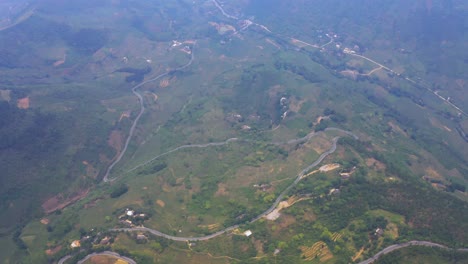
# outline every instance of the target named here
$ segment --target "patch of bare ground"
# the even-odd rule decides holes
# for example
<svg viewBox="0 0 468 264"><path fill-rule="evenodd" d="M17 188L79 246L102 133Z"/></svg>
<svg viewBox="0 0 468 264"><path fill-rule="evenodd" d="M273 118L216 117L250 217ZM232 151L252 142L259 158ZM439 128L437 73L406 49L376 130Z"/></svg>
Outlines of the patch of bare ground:
<svg viewBox="0 0 468 264"><path fill-rule="evenodd" d="M331 163L333 164L327 164L320 167L319 170L321 172L326 172L334 170L339 168L340 166L340 165L336 163Z"/></svg>
<svg viewBox="0 0 468 264"><path fill-rule="evenodd" d="M87 177L96 178L98 176L99 172L99 170L98 170L88 162L87 161L83 161L82 164L86 166L86 175Z"/></svg>
<svg viewBox="0 0 468 264"><path fill-rule="evenodd" d="M257 252L257 256L261 256L264 255L264 251L263 249L264 245L262 241L260 240L253 239L253 243L255 248Z"/></svg>
<svg viewBox="0 0 468 264"><path fill-rule="evenodd" d="M399 236L399 231L398 226L394 223L389 223L385 229L385 232L393 239L397 239Z"/></svg>
<svg viewBox="0 0 468 264"><path fill-rule="evenodd" d="M159 85L161 88L165 88L169 86L170 82L171 81L167 78L165 78L161 80L159 84Z"/></svg>
<svg viewBox="0 0 468 264"><path fill-rule="evenodd" d="M388 121L388 125L392 128L392 130L402 134L406 136L407 138L408 136L408 134L397 125L390 121L389 123Z"/></svg>
<svg viewBox="0 0 468 264"><path fill-rule="evenodd" d="M388 92L384 87L380 86L376 86L374 89L374 94L375 96L380 98L387 97L389 93Z"/></svg>
<svg viewBox="0 0 468 264"><path fill-rule="evenodd" d="M60 210L73 203L83 198L88 194L89 190L90 189L84 189L70 195L69 197L65 197L64 194L59 194L55 196L50 198L43 203L42 206L43 209L46 214L49 214L55 211Z"/></svg>
<svg viewBox="0 0 468 264"><path fill-rule="evenodd" d="M121 262L120 260L113 257L102 255L97 255L99 256L94 256L89 259L89 262L93 264L107 264L128 263L125 261Z"/></svg>
<svg viewBox="0 0 468 264"><path fill-rule="evenodd" d="M325 137L319 136L320 137L315 137L312 141L306 144L309 148L309 145L315 152L319 153L323 153L327 151L331 147L332 143L327 139Z"/></svg>
<svg viewBox="0 0 468 264"><path fill-rule="evenodd" d="M265 216L266 219L273 221L277 219L281 216L280 212L281 210L289 207L300 201L307 199L305 198L300 198L295 196L291 196L287 201L283 201L278 204L278 205L272 212Z"/></svg>
<svg viewBox="0 0 468 264"><path fill-rule="evenodd" d="M131 111L129 110L123 112L122 113L119 118L119 122L120 122L125 118L130 118Z"/></svg>
<svg viewBox="0 0 468 264"><path fill-rule="evenodd" d="M18 99L17 103L17 107L21 109L28 109L30 106L30 101L29 97L25 97L25 98Z"/></svg>
<svg viewBox="0 0 468 264"><path fill-rule="evenodd" d="M431 125L437 128L448 131L448 132L452 132L452 130L446 126L441 123L440 121L435 118L430 118Z"/></svg>
<svg viewBox="0 0 468 264"><path fill-rule="evenodd" d="M317 218L317 217L314 213L310 212L305 212L303 216L303 218L304 220L312 222L316 220Z"/></svg>
<svg viewBox="0 0 468 264"><path fill-rule="evenodd" d="M320 262L324 262L329 260L329 259L333 258L333 254L330 251L326 243L322 241L319 241L309 247L305 246L301 246L300 249L302 253L301 255L305 260L309 260L309 261L314 259L319 258Z"/></svg>
<svg viewBox="0 0 468 264"><path fill-rule="evenodd" d="M144 201L142 199L138 199L133 201L126 201L122 199L118 200L117 200L114 205L116 207L127 207L133 205L142 207L144 205Z"/></svg>
<svg viewBox="0 0 468 264"><path fill-rule="evenodd" d="M445 181L445 177L444 177L437 171L433 168L431 167L427 167L425 171L426 176L427 176L431 179L443 181Z"/></svg>
<svg viewBox="0 0 468 264"><path fill-rule="evenodd" d="M63 248L61 247L63 246L59 245L55 247L50 249L45 250L46 255L51 256L55 255L57 253Z"/></svg>
<svg viewBox="0 0 468 264"><path fill-rule="evenodd" d="M340 71L340 74L351 79L352 80L357 80L358 75L359 77L359 72L358 72L354 70L342 70L344 71Z"/></svg>
<svg viewBox="0 0 468 264"><path fill-rule="evenodd" d="M289 107L290 110L297 113L301 109L302 105L307 101L305 100L299 100L295 98L291 98L290 100Z"/></svg>
<svg viewBox="0 0 468 264"><path fill-rule="evenodd" d="M360 59L353 59L355 58L351 59L345 64L348 66L354 68L360 68L364 65L364 61Z"/></svg>
<svg viewBox="0 0 468 264"><path fill-rule="evenodd" d="M352 257L352 261L354 262L360 258L363 253L365 249L363 246L355 255L355 256Z"/></svg>
<svg viewBox="0 0 468 264"><path fill-rule="evenodd" d="M100 153L99 156L99 161L102 163L109 163L112 161L104 154Z"/></svg>
<svg viewBox="0 0 468 264"><path fill-rule="evenodd" d="M165 206L165 202L159 199L155 202L161 207L164 208Z"/></svg>
<svg viewBox="0 0 468 264"><path fill-rule="evenodd" d="M280 219L279 223L279 227L283 229L284 229L295 223L296 221L295 217L290 215L283 215Z"/></svg>
<svg viewBox="0 0 468 264"><path fill-rule="evenodd" d="M227 190L227 184L221 183L218 184L218 189L215 194L215 196L226 196L230 193Z"/></svg>
<svg viewBox="0 0 468 264"><path fill-rule="evenodd" d="M268 164L260 167L255 167L245 166L238 169L233 179L227 182L227 186L236 187L248 187L258 183L260 177L265 177L265 172L270 171L269 175L274 175L274 172L280 172L274 165Z"/></svg>
<svg viewBox="0 0 468 264"><path fill-rule="evenodd" d="M108 145L112 147L115 151L116 149L117 154L116 157L119 154L122 149L123 145L124 138L122 132L117 130L113 130L110 135L108 141Z"/></svg>
<svg viewBox="0 0 468 264"><path fill-rule="evenodd" d="M331 118L328 116L319 116L313 124L314 125L320 124L319 123L323 120L327 120Z"/></svg>
<svg viewBox="0 0 468 264"><path fill-rule="evenodd" d="M97 199L95 199L84 205L84 207L85 209L95 207L100 200L103 200L99 198Z"/></svg>

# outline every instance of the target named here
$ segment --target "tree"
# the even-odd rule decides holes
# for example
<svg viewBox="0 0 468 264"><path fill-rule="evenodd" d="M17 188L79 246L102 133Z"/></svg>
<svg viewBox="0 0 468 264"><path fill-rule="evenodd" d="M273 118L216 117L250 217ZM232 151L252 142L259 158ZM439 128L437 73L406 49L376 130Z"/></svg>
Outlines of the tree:
<svg viewBox="0 0 468 264"><path fill-rule="evenodd" d="M110 195L111 198L115 198L119 197L128 191L128 187L127 185L122 183L113 188L113 190Z"/></svg>

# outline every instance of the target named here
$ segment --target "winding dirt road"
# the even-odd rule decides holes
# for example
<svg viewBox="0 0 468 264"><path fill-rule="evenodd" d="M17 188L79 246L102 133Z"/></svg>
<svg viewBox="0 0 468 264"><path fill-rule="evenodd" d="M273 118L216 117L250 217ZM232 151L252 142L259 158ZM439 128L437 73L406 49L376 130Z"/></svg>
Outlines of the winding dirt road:
<svg viewBox="0 0 468 264"><path fill-rule="evenodd" d="M335 152L337 147L337 143L340 137L334 137L332 147L320 155L318 159L301 171L299 173L291 184L280 193L273 204L261 214L249 221L249 223L253 223L272 212L282 200L287 193L298 184L305 174L324 160L329 155ZM208 240L216 237L233 230L239 227L239 225L234 225L209 235L196 237L179 237L166 234L157 230L146 227L120 228L110 229L110 231L123 232L148 232L154 235L175 241L199 241ZM239 139L234 138L223 142L200 145L188 145L179 147L160 155L145 163L146 164L163 155L185 148L192 146L202 147L216 146L223 145ZM275 144L292 144L307 141L314 136L323 132L316 133L314 132L306 136L305 137L285 142L279 142ZM357 139L359 137L351 132L336 128L328 128L327 131L339 131L344 133Z"/></svg>
<svg viewBox="0 0 468 264"><path fill-rule="evenodd" d="M194 57L194 53L192 50L190 61L186 64L182 66L172 70L168 71L153 78L142 82L138 84L131 89L133 94L138 98L140 105L140 111L139 113L133 122L131 127L123 149L114 161L109 165L103 178L103 182L107 182L115 180L115 178L109 178L109 174L117 163L119 163L122 158L125 154L134 133L136 127L139 121L145 110L144 101L142 95L138 92L138 88L144 85L155 81L165 76L170 74L184 69L188 67L193 63Z"/></svg>
<svg viewBox="0 0 468 264"><path fill-rule="evenodd" d="M392 245L385 248L372 257L366 260L359 263L360 264L370 264L374 262L379 258L384 255L400 249L403 248L413 246L418 246L435 247L448 250L454 250L446 246L428 241L419 241L413 240L415 241L410 241L405 243ZM460 248L455 251L468 252L468 248Z"/></svg>

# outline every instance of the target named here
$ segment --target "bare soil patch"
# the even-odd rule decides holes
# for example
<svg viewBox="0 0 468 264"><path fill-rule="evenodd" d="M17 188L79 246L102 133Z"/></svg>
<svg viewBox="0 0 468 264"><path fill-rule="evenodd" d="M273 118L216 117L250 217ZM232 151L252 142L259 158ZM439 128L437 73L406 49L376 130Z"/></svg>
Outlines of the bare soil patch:
<svg viewBox="0 0 468 264"><path fill-rule="evenodd" d="M28 109L30 106L30 101L29 97L24 97L26 98L22 98L17 101L17 107L21 109Z"/></svg>
<svg viewBox="0 0 468 264"><path fill-rule="evenodd" d="M332 163L334 164L327 164L320 167L319 170L321 172L326 172L334 170L340 167L340 165L336 163Z"/></svg>
<svg viewBox="0 0 468 264"><path fill-rule="evenodd" d="M121 132L117 130L113 130L109 136L108 145L115 149L119 154L121 150L122 150L124 137L123 136L122 132Z"/></svg>
<svg viewBox="0 0 468 264"><path fill-rule="evenodd" d="M397 125L392 122L388 122L388 124L392 129L392 130L400 133L406 136L407 138L408 136L408 134Z"/></svg>
<svg viewBox="0 0 468 264"><path fill-rule="evenodd" d="M283 217L281 217L281 220L279 224L279 227L283 229L286 228L291 225L295 223L296 221L295 217L294 217L290 215L283 215Z"/></svg>
<svg viewBox="0 0 468 264"><path fill-rule="evenodd" d="M227 185L223 183L219 183L218 185L218 189L216 193L215 192L215 196L226 196L230 193L227 190Z"/></svg>
<svg viewBox="0 0 468 264"><path fill-rule="evenodd" d="M428 167L425 171L426 175L432 179L441 180L441 181L445 181L445 178L437 172L434 168L430 167Z"/></svg>
<svg viewBox="0 0 468 264"><path fill-rule="evenodd" d="M86 161L81 162L86 166L86 175L87 177L96 178L99 172L99 170L98 170L88 162Z"/></svg>
<svg viewBox="0 0 468 264"><path fill-rule="evenodd" d="M62 248L62 247L63 246L59 245L55 247L54 248L45 250L46 255L50 256L54 255L59 252Z"/></svg>
<svg viewBox="0 0 468 264"><path fill-rule="evenodd" d="M307 100L298 100L295 98L294 98L290 100L289 109L292 111L298 113L302 106L306 101Z"/></svg>
<svg viewBox="0 0 468 264"><path fill-rule="evenodd" d="M95 264L113 264L117 262L119 260L115 258L107 256L100 255L98 256L94 256L89 259L89 262ZM124 262L122 263L126 263L128 262Z"/></svg>
<svg viewBox="0 0 468 264"><path fill-rule="evenodd" d="M158 199L156 202L159 206L163 208L164 206L165 208L165 202L161 200Z"/></svg>
<svg viewBox="0 0 468 264"><path fill-rule="evenodd" d="M73 194L68 197L65 197L63 193L57 195L46 200L42 205L42 207L46 214L52 213L53 212L57 210L60 210L73 203L83 198L88 194L89 190L90 189L83 189L85 190L80 190L77 192Z"/></svg>

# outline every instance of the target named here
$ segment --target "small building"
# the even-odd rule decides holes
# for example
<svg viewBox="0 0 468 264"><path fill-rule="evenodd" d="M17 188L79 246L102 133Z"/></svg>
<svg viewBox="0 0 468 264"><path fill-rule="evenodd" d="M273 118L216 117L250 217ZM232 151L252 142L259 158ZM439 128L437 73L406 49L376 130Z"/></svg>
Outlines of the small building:
<svg viewBox="0 0 468 264"><path fill-rule="evenodd" d="M243 233L246 237L250 237L252 235L252 231L250 230L248 230Z"/></svg>
<svg viewBox="0 0 468 264"><path fill-rule="evenodd" d="M147 240L147 237L143 234L138 234L136 238L138 239L136 240Z"/></svg>
<svg viewBox="0 0 468 264"><path fill-rule="evenodd" d="M126 215L129 216L133 216L135 212L132 210L127 209L126 211Z"/></svg>
<svg viewBox="0 0 468 264"><path fill-rule="evenodd" d="M329 195L339 194L340 192L340 190L335 188L333 188L329 191Z"/></svg>
<svg viewBox="0 0 468 264"><path fill-rule="evenodd" d="M384 230L380 228L377 228L375 231L374 235L377 236L382 236L384 234Z"/></svg>
<svg viewBox="0 0 468 264"><path fill-rule="evenodd" d="M80 240L75 240L71 243L70 247L73 248L77 248L81 247L81 243Z"/></svg>
<svg viewBox="0 0 468 264"><path fill-rule="evenodd" d="M100 242L101 245L108 245L110 242L110 237L107 237L107 236L103 238Z"/></svg>

